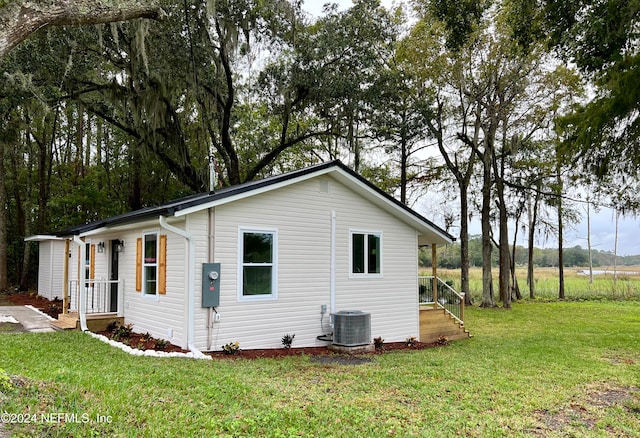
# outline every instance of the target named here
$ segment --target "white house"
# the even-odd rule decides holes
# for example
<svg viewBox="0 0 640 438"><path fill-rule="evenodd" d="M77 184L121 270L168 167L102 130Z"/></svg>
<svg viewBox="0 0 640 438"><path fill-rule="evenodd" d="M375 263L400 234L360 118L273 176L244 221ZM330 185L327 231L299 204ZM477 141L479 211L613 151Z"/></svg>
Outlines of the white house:
<svg viewBox="0 0 640 438"><path fill-rule="evenodd" d="M334 161L258 181L180 199L161 206L151 207L58 232L58 237L66 240L67 293L72 311L79 307L83 327L85 315L91 313L118 314L138 332L146 332L185 348L207 351L218 350L225 344L238 341L242 349L279 348L284 334L295 334L294 347L328 345L322 336L332 332L330 315L344 310L358 310L370 314L371 337L381 336L386 342L401 341L420 334L418 291L418 246L448 244L454 238L417 213L386 194L339 162Z"/></svg>

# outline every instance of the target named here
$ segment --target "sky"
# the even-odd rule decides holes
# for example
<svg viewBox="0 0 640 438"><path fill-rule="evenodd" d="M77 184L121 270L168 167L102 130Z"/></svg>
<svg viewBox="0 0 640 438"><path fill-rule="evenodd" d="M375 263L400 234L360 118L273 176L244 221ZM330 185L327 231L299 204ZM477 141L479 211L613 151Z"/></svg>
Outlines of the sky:
<svg viewBox="0 0 640 438"><path fill-rule="evenodd" d="M606 208L597 213L591 213L591 244L593 250L606 251L614 251L616 222L614 210ZM617 255L636 255L640 254L640 218L636 217L620 217L618 223L618 242ZM572 247L578 245L587 249L587 226L586 213L584 213L582 222L573 226L573 230L567 230L564 247ZM557 246L554 240L550 246Z"/></svg>
<svg viewBox="0 0 640 438"><path fill-rule="evenodd" d="M339 5L339 9L342 10L349 8L353 3L349 0L304 0L302 8L313 15L318 16L322 15L322 11L324 4L331 3L336 3ZM386 7L390 6L394 3L398 3L398 1L386 0L381 0L381 4Z"/></svg>
<svg viewBox="0 0 640 438"><path fill-rule="evenodd" d="M592 249L603 251L614 251L615 243L615 212L611 209L603 208L598 213L591 211L591 239ZM617 254L622 255L635 255L640 254L640 217L620 217L618 223L618 243ZM587 229L586 212L583 212L583 220L578 224L566 225L564 243L565 248L573 247L577 245L587 249ZM327 3L338 3L340 11L352 6L351 0L336 0L332 1L322 0L304 0L303 9L316 16L322 15L323 6ZM551 238L545 241L536 241L536 247L557 247L557 239ZM481 234L481 227L479 221L473 220L470 225L470 234ZM387 7L402 2L398 0L382 0L381 4ZM524 234L518 243L526 245L526 238ZM430 219L429 212L417 210Z"/></svg>

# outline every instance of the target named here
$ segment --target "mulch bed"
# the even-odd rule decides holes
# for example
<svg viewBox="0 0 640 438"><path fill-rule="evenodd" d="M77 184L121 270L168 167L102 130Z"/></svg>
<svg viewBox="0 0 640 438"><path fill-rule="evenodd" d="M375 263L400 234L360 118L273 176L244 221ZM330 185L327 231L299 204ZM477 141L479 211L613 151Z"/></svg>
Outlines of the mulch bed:
<svg viewBox="0 0 640 438"><path fill-rule="evenodd" d="M333 363L350 364L363 363L371 360L370 357L392 351L402 350L406 351L419 350L443 346L437 343L427 343L415 342L411 345L401 342L385 343L382 348L369 353L364 353L352 355L336 353L325 347L306 347L290 348L241 350L234 354L228 354L222 351L218 351L206 353L214 359L246 359L275 358L295 356L310 356L314 362L323 363ZM55 318L62 312L62 300L56 300L52 301L32 293L11 293L2 297L14 305L30 305L37 308ZM154 349L156 340L154 339L145 340L142 334L132 332L126 343L133 348L144 349ZM171 352L189 352L168 342L162 351ZM106 331L97 333L111 339L113 333Z"/></svg>
<svg viewBox="0 0 640 438"><path fill-rule="evenodd" d="M32 292L31 293L23 292L17 293L9 293L4 296L5 300L9 302L13 305L21 306L30 305L38 309L52 317L57 319L58 314L62 313L62 307L63 303L61 299L53 300L49 300Z"/></svg>
<svg viewBox="0 0 640 438"><path fill-rule="evenodd" d="M369 353L349 354L341 354L330 350L326 347L309 347L269 349L241 350L235 354L227 354L221 351L206 353L210 355L215 359L232 359L239 358L246 359L275 358L295 356L310 356L313 362L322 363L357 364L371 361L372 356L380 355L387 352L400 350L405 351L421 350L429 348L439 347L440 345L436 343L425 343L415 342L411 347L403 342L396 342L394 343L385 343L382 348Z"/></svg>

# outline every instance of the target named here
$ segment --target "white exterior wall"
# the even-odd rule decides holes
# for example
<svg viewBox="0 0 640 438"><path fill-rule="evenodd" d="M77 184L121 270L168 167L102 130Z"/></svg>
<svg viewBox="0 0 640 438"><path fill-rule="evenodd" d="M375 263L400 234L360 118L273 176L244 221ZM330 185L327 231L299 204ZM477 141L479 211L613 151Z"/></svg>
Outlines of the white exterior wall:
<svg viewBox="0 0 640 438"><path fill-rule="evenodd" d="M108 279L110 270L110 241L115 239L124 240L126 249L119 254L119 277L121 281L121 290L124 295L124 307L123 312L126 324L133 324L133 331L140 333L150 333L153 337L165 339L183 348L187 348L187 280L185 273L188 258L186 240L180 236L160 227L159 222L151 221L147 225L118 232L95 235L85 238L85 243L96 244L104 241L106 249L104 253L96 253L95 262L95 279ZM136 270L136 241L148 232L156 232L160 235L167 235L167 294L145 295L135 290ZM78 245L71 243L70 280L78 280ZM182 229L193 222L197 222L197 217L207 213L191 215L188 219L176 223L170 220L170 224ZM207 251L206 242L198 237L196 244L197 252L202 253ZM194 228L198 233L202 233L202 223L200 229Z"/></svg>
<svg viewBox="0 0 640 438"><path fill-rule="evenodd" d="M38 294L50 300L57 298L62 299L63 295L64 279L65 242L58 240L39 241L38 289Z"/></svg>
<svg viewBox="0 0 640 438"><path fill-rule="evenodd" d="M361 310L371 313L372 337L382 336L388 343L419 335L417 293L417 236L415 231L329 177L313 179L217 207L215 211L216 236L215 261L221 263L221 284L220 321L213 325L213 349L218 350L226 343L238 341L243 349L282 347L281 338L286 334L295 334L294 346L327 345L315 337L331 331L327 313L321 328L321 305L330 305L331 212L335 210L337 218L337 235L336 310ZM239 227L277 230L278 259L277 268L277 299L247 302L238 300L238 243ZM383 262L383 278L354 279L349 277L350 229L382 232ZM327 180L330 189L325 193Z"/></svg>
<svg viewBox="0 0 640 438"><path fill-rule="evenodd" d="M124 237L126 250L120 254L119 267L119 277L125 279L124 290L124 311L125 323L133 324L133 331L140 333L150 333L153 337L165 339L183 348L187 347L187 334L186 330L187 312L187 280L185 274L188 256L186 248L185 238L161 228L159 223L130 231ZM167 235L167 243L166 294L144 295L136 289L135 281L136 277L136 239L143 237L143 233L156 232L160 235ZM173 224L180 229L185 229L185 222Z"/></svg>

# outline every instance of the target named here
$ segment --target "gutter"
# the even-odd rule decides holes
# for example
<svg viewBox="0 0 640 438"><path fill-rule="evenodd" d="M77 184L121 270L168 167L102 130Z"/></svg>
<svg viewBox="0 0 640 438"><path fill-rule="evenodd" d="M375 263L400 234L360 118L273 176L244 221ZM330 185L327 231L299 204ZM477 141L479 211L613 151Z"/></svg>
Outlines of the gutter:
<svg viewBox="0 0 640 438"><path fill-rule="evenodd" d="M195 244L194 235L167 223L165 216L159 215L159 223L162 228L181 236L186 239L188 250L188 269L186 271L188 281L187 290L188 288L187 313L187 345L197 358L201 358L204 354L194 346L195 330Z"/></svg>

